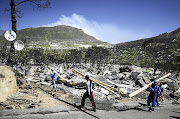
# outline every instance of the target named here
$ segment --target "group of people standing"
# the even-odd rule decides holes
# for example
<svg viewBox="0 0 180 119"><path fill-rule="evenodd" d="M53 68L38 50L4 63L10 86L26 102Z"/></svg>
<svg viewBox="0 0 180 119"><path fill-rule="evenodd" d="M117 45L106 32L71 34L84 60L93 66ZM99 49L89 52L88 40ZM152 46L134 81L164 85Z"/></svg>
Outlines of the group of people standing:
<svg viewBox="0 0 180 119"><path fill-rule="evenodd" d="M157 82L156 79L152 85L149 85L150 94L149 95L147 100L147 104L149 108L150 113L152 111L154 111L155 105L156 102L158 107L159 105L159 104L158 100L161 99L163 101L162 93L163 89L161 89L160 85L159 87ZM150 105L152 102L152 106Z"/></svg>

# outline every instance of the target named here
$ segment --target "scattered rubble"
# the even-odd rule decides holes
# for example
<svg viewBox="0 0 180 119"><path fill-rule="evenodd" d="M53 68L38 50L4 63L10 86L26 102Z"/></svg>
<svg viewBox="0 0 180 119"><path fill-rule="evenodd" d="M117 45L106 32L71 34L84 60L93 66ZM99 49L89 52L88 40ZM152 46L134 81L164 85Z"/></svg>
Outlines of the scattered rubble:
<svg viewBox="0 0 180 119"><path fill-rule="evenodd" d="M67 99L69 95L71 97L70 102L73 102L74 98L75 103L79 101L85 91L85 86L86 80L81 76L72 72L71 68L64 68L63 65L56 65L54 64L50 66L59 73L65 80L61 80L60 78L56 81L57 87L60 92L55 94L52 88L52 83L50 75L50 71L46 65L42 66L27 66L21 67L15 66L14 68L17 72L16 71L17 82L19 89L17 93L19 95L23 95L22 97L14 98L13 96L8 98L9 106L11 102L18 105L8 107L8 103L0 103L0 107L13 108L36 108L43 107L47 102L39 98L41 94L38 94L38 91L42 91L44 86L49 88L47 92L53 96L62 98ZM153 75L153 69L149 68L143 68L135 66L127 66L116 65L101 67L98 69L94 68L89 65L82 64L82 66L74 67L84 74L88 74L94 79L112 87L117 89L119 91L123 91L125 95L124 95L127 99L129 94L151 82L160 77L164 75L164 73L159 71L156 72L156 75ZM164 89L164 94L170 97L170 93L174 92L174 96L176 93L176 96L180 94L180 77L177 73L169 77L161 80L162 86ZM94 89L94 97L96 101L103 101L118 102L123 101L118 99L112 94L108 91L101 87L95 84ZM144 93L139 94L133 99L139 98L146 99L148 94L148 93L144 92ZM4 76L0 74L0 79ZM37 88L37 86L41 87L41 90ZM53 104L58 102L52 101ZM47 94L43 94L50 98ZM36 93L32 92L30 91L36 91ZM53 106L52 105L45 105L47 106ZM36 88L32 87L35 86ZM58 105L53 105L56 106Z"/></svg>

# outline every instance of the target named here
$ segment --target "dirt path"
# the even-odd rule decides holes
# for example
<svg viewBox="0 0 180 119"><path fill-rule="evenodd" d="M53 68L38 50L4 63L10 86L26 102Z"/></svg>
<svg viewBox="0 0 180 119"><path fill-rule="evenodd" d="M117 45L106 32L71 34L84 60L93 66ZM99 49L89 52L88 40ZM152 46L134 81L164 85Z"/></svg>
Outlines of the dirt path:
<svg viewBox="0 0 180 119"><path fill-rule="evenodd" d="M4 102L0 103L0 109L18 109L35 108L42 108L51 107L66 106L67 104L67 103L63 101L68 101L66 102L71 103L73 102L73 98L70 94L66 93L62 90L58 90L57 92L53 91L51 87L43 85L38 85L32 82L30 83L31 87L30 89L19 89L15 94L8 98L8 100Z"/></svg>

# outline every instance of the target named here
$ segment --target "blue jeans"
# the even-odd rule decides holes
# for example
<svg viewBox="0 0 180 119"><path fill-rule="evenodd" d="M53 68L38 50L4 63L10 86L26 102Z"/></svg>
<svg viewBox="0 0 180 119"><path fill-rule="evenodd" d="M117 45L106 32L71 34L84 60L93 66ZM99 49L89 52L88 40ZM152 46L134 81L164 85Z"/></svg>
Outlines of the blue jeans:
<svg viewBox="0 0 180 119"><path fill-rule="evenodd" d="M156 99L157 97L156 95L152 103L152 111L154 111Z"/></svg>
<svg viewBox="0 0 180 119"><path fill-rule="evenodd" d="M56 84L55 81L57 80L53 80L53 88L56 89Z"/></svg>

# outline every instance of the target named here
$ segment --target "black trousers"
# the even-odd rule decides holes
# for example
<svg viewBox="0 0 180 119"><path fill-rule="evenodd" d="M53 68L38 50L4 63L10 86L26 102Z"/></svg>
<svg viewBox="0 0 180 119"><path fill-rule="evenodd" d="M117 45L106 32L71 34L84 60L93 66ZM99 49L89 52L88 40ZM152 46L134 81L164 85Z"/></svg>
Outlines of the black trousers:
<svg viewBox="0 0 180 119"><path fill-rule="evenodd" d="M89 98L92 105L95 110L96 106L95 102L93 98L93 93L92 91L90 96L88 93L88 91L86 91L83 96L82 98L81 105L82 106L84 107L86 98Z"/></svg>

